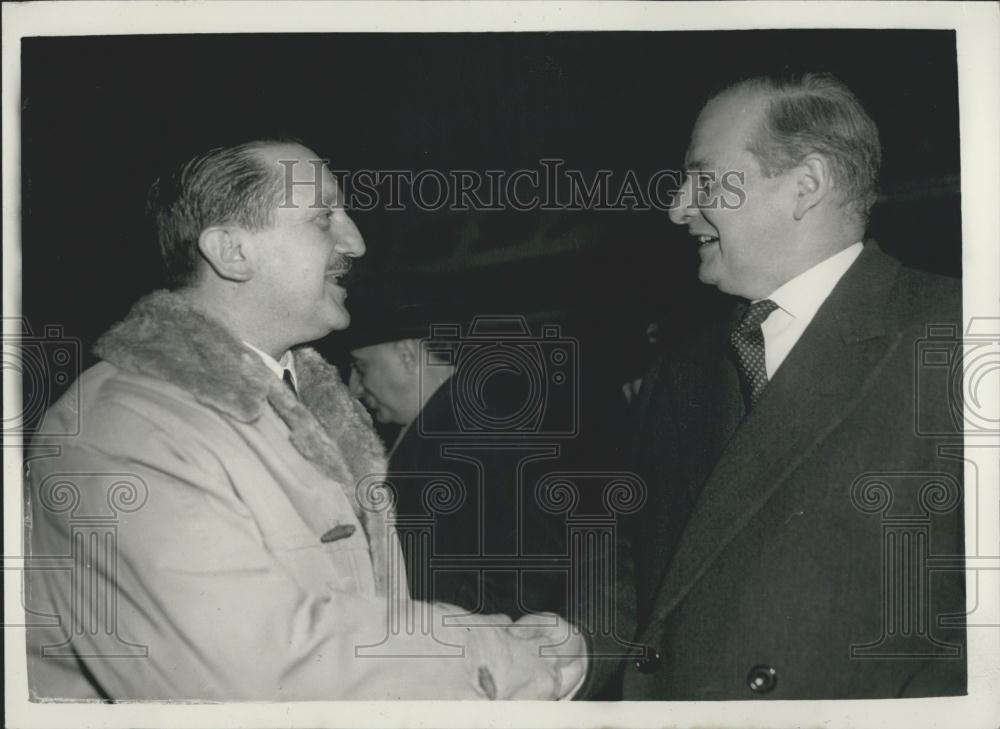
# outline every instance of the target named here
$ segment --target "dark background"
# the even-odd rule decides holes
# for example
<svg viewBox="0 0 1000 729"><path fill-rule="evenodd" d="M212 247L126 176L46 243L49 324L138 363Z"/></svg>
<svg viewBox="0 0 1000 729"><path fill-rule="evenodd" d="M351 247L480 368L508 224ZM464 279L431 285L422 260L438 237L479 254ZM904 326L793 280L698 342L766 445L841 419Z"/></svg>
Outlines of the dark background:
<svg viewBox="0 0 1000 729"><path fill-rule="evenodd" d="M957 74L954 32L948 31L576 32L572 33L229 35L46 38L24 38L22 54L23 313L37 334L53 323L82 342L82 366L90 365L92 342L140 296L158 286L157 261L142 211L147 190L160 165L185 150L278 133L299 137L338 169L537 169L541 158L563 158L570 169L614 171L614 181L633 169L641 179L657 169L680 169L694 118L710 90L737 77L784 68L833 71L855 90L879 126L884 144L883 191L869 231L891 253L918 268L958 275L961 261ZM696 280L697 253L684 231L671 225L665 212L486 212L475 215L394 213L378 210L353 213L370 249L349 305L362 322L369 300L389 293L399 301L443 300L456 305L456 320L478 313L519 314L563 323L580 341L582 375L622 382L642 370L642 335L649 321L661 321L665 335L701 324L722 298ZM323 348L336 354L337 334Z"/></svg>

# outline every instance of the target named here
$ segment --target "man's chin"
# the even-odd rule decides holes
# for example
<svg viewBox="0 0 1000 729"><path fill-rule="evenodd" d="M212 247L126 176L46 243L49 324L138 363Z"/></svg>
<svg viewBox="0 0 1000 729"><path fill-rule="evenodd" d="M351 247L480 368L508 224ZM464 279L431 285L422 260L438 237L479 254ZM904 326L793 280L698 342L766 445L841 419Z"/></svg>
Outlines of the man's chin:
<svg viewBox="0 0 1000 729"><path fill-rule="evenodd" d="M335 318L329 318L320 325L317 325L316 329L312 331L309 337L297 344L305 344L309 342L316 342L323 339L328 336L333 335L348 328L350 323L350 316L339 316Z"/></svg>
<svg viewBox="0 0 1000 729"><path fill-rule="evenodd" d="M329 332L341 331L346 329L350 326L351 320L351 314L344 308L338 307L337 312L330 317L328 322Z"/></svg>
<svg viewBox="0 0 1000 729"><path fill-rule="evenodd" d="M720 283L720 278L717 272L713 271L711 265L709 264L702 263L698 270L698 278L701 283L718 287Z"/></svg>

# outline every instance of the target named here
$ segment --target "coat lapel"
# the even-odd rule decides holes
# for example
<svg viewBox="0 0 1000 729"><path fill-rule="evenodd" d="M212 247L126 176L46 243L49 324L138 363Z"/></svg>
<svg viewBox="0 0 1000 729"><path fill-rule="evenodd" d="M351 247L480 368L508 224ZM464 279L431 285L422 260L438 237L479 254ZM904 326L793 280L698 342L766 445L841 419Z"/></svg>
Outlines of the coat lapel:
<svg viewBox="0 0 1000 729"><path fill-rule="evenodd" d="M662 364L664 370L651 374L655 387L648 390L648 402L643 402L639 426L642 440L637 463L649 486L648 506L639 513L638 525L643 553L654 556L645 570L637 565L638 620L641 627L645 622L663 575L663 566L669 563L696 502L701 488L744 416L744 409L737 375L728 361L724 347L727 340L723 326L703 335L692 349L696 356Z"/></svg>
<svg viewBox="0 0 1000 729"><path fill-rule="evenodd" d="M832 292L751 411L729 441L701 491L675 553L659 587L652 623L657 623L675 608L723 551L804 460L811 455L859 403L891 353L900 345L901 333L887 331L883 321L887 300L899 264L881 253L875 246L869 246Z"/></svg>
<svg viewBox="0 0 1000 729"><path fill-rule="evenodd" d="M695 360L685 363L675 380L675 397L677 405L678 442L681 448L683 469L680 475L687 488L687 496L693 504L700 495L701 489L745 417L746 411L740 388L740 381L729 343L729 332L739 321L746 309L742 304L733 309L721 328L713 332L710 340L705 342L705 351Z"/></svg>
<svg viewBox="0 0 1000 729"><path fill-rule="evenodd" d="M358 401L350 395L342 383L337 370L312 349L302 348L295 351L295 363L300 385L301 405L284 385L276 380L272 383L269 400L291 429L291 441L300 452L323 469L328 475L345 473L346 477L338 479L367 536L373 564L376 594L387 595L389 555L392 539L388 516L392 503L383 492L371 489L381 489L387 468L382 446L372 426L370 417ZM311 425L317 422L322 427L316 428ZM296 409L303 412L296 417Z"/></svg>

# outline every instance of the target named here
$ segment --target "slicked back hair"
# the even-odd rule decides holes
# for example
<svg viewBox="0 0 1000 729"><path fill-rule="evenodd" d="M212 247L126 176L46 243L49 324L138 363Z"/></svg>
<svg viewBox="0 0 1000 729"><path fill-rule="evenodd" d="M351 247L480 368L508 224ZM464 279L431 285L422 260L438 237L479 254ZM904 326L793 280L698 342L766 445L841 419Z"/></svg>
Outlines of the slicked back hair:
<svg viewBox="0 0 1000 729"><path fill-rule="evenodd" d="M765 104L763 119L747 148L757 159L765 176L772 176L785 172L801 162L809 153L820 153L831 166L834 188L840 192L843 204L863 226L867 223L870 211L878 196L878 181L881 164L881 148L877 127L856 96L842 81L828 73L806 73L786 76L769 75L746 79L729 87L716 96L745 92L763 97Z"/></svg>
<svg viewBox="0 0 1000 729"><path fill-rule="evenodd" d="M202 232L210 226L234 223L254 232L271 226L282 188L281 168L269 169L257 154L263 148L283 144L300 143L291 139L253 141L229 147L218 147L189 159L172 172L157 179L151 188L147 210L154 223L167 287L174 289L190 285L194 280L200 256L198 241Z"/></svg>

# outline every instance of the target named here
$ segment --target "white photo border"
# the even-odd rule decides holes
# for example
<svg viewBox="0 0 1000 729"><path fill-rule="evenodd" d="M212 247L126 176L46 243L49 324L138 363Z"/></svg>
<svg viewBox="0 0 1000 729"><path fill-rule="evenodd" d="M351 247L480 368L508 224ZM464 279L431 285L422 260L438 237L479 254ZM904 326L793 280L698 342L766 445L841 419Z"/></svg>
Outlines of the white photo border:
<svg viewBox="0 0 1000 729"><path fill-rule="evenodd" d="M606 30L895 29L955 29L957 38L960 103L964 317L1000 317L1000 216L997 212L1000 190L1000 9L993 3L909 2L749 2L733 3L697 2L238 2L222 0L218 2L52 2L3 6L3 316L19 317L21 294L20 237L20 38L35 36L114 35L191 33L549 31ZM120 704L33 704L27 701L24 629L5 630L5 697L8 727L264 727L287 726L371 727L563 726L584 727L861 727L995 727L1000 693L1000 534L997 521L1000 437L983 447L965 450L977 469L967 469L967 484L979 480L978 501L966 499L967 544L965 552L995 566L978 572L978 595L994 598L975 607L995 620L997 629L969 629L969 696L952 698L866 701L541 703L349 702L213 704L128 703ZM21 451L17 444L4 443L4 598L7 623L22 622L21 571L7 568L7 558L22 554ZM21 403L18 374L4 368L4 410L16 413ZM981 394L1000 403L999 376Z"/></svg>

